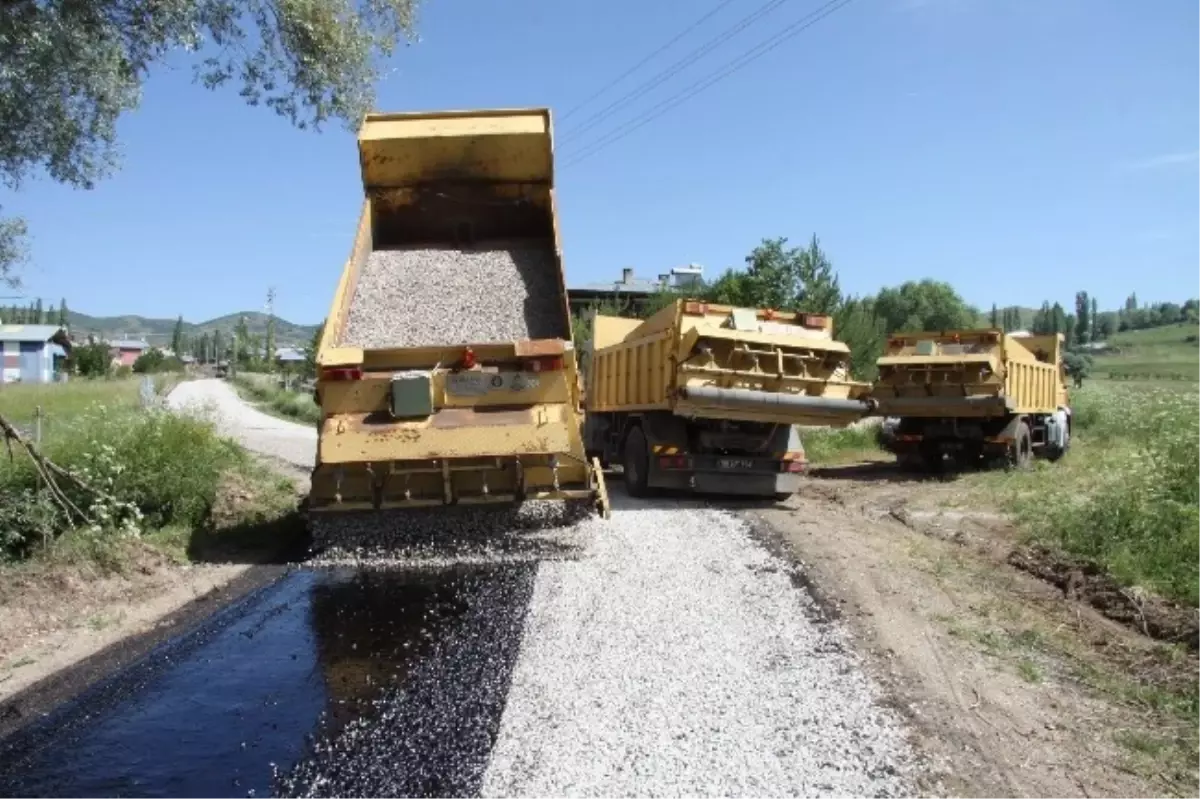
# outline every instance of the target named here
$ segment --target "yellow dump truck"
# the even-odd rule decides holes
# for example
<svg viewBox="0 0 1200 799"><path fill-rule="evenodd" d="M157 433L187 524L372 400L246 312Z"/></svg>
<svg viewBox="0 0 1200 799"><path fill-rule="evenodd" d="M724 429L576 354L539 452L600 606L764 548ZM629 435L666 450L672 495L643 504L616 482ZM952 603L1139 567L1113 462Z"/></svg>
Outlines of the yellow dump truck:
<svg viewBox="0 0 1200 799"><path fill-rule="evenodd" d="M994 329L897 334L888 339L885 354L877 360L879 375L871 393L878 414L885 416L888 446L906 467L940 468L948 456L964 468L976 464L1027 466L1036 455L1057 461L1070 448L1071 416L1062 357L1064 340L1061 334L1030 336L1013 335Z"/></svg>
<svg viewBox="0 0 1200 799"><path fill-rule="evenodd" d="M582 437L581 381L572 344L555 205L551 119L548 109L367 115L357 138L365 199L351 252L343 268L316 357L318 369L315 396L322 413L309 505L312 515L346 511L482 503L519 503L527 499L586 500L607 512L602 473L586 460Z"/></svg>
<svg viewBox="0 0 1200 799"><path fill-rule="evenodd" d="M850 380L847 345L834 340L829 316L732 307L680 299L644 321L599 315L593 318L593 336L588 354L585 437L590 455L623 467L627 490L636 497L657 489L689 489L701 492L782 498L794 493L807 463L796 425L844 426L868 414L867 384Z"/></svg>

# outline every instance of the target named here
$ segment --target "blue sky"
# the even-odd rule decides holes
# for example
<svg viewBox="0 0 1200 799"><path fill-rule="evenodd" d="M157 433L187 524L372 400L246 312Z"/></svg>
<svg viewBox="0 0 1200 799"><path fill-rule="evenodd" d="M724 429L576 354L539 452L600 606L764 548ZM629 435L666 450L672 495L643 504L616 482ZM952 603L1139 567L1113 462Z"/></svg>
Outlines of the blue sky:
<svg viewBox="0 0 1200 799"><path fill-rule="evenodd" d="M613 279L625 265L648 277L692 261L713 273L738 264L762 237L787 236L799 245L817 232L848 290L859 294L924 276L948 280L975 305L1072 303L1076 289L1092 291L1103 307L1117 307L1131 290L1144 300L1180 299L1198 294L1198 11L1193 0L856 0L728 78L557 176L568 283ZM36 182L2 201L6 211L26 216L34 237L24 291L93 314L183 315L193 321L263 305L268 286L277 287L276 313L292 321L317 322L324 316L350 242L361 193L353 136L335 127L320 135L295 130L268 110L244 107L234 90L212 94L193 84L182 59L147 82L142 107L122 121L123 170L91 193ZM717 0L428 0L421 15L421 42L397 54L378 92L381 111L543 105L565 113L715 6ZM765 0L733 0L718 15L557 127L559 162L820 6L820 0L790 0L604 124L563 142L571 128L761 6Z"/></svg>

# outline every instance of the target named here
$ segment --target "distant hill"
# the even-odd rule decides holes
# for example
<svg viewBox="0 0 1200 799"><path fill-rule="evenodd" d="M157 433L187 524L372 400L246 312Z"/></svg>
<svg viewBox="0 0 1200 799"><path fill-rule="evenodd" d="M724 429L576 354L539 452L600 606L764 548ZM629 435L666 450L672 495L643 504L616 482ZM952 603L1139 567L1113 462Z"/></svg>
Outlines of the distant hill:
<svg viewBox="0 0 1200 799"><path fill-rule="evenodd" d="M95 317L68 310L68 320L73 337L93 334L100 338L109 339L130 338L145 339L148 343L162 345L169 344L177 321L170 318L149 318L135 315L104 317ZM242 316L246 317L247 327L252 335L264 336L267 329L268 316L258 310L230 314L200 323L183 322L183 330L186 336L193 337L220 330L223 334L231 334ZM275 316L276 336L279 346L306 344L311 339L317 325L300 325Z"/></svg>
<svg viewBox="0 0 1200 799"><path fill-rule="evenodd" d="M1094 357L1094 373L1119 379L1158 379L1195 380L1200 378L1200 328L1194 321L1134 331L1127 331L1116 334L1107 341L1108 348Z"/></svg>

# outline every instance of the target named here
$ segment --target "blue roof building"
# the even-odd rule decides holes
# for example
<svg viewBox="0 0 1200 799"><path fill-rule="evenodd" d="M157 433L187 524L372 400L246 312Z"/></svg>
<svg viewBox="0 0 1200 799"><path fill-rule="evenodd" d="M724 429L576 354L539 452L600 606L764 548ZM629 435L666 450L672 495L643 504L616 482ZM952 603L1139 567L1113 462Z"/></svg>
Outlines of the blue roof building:
<svg viewBox="0 0 1200 799"><path fill-rule="evenodd" d="M55 325L15 325L0 325L0 348L3 352L0 368L0 383L46 383L54 381L72 346L65 330Z"/></svg>
<svg viewBox="0 0 1200 799"><path fill-rule="evenodd" d="M635 277L633 268L624 268L620 280L604 283L591 283L568 288L568 300L571 308L577 312L595 303L611 301L624 304L636 305L661 291L668 290L686 292L690 289L699 289L703 287L703 267L696 263L683 267L674 267L668 273L660 274L656 280Z"/></svg>

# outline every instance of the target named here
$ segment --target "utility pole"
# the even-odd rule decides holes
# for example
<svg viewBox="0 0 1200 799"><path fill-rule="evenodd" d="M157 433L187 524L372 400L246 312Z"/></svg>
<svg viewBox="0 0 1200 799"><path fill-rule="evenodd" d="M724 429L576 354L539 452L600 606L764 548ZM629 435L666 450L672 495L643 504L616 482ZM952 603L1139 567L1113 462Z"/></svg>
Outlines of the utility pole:
<svg viewBox="0 0 1200 799"><path fill-rule="evenodd" d="M267 323L264 346L266 350L264 359L269 371L273 371L273 367L275 355L274 351L276 346L275 337L273 313L274 303L276 295L276 290L273 286L268 288L266 305Z"/></svg>

